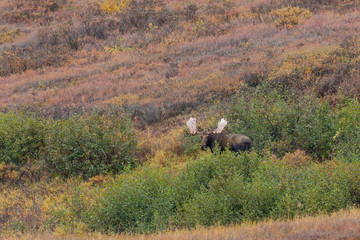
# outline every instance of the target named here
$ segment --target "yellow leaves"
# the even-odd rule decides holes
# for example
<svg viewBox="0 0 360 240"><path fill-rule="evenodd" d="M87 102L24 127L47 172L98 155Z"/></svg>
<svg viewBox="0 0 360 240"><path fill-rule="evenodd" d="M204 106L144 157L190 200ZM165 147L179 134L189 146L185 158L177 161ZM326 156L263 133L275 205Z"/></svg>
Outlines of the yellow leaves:
<svg viewBox="0 0 360 240"><path fill-rule="evenodd" d="M0 44L13 42L14 41L16 37L20 36L24 33L22 33L21 29L17 28L18 29L10 29L7 27L0 27Z"/></svg>
<svg viewBox="0 0 360 240"><path fill-rule="evenodd" d="M311 12L309 10L298 7L294 7L290 6L278 10L275 12L275 16L277 20L275 21L277 26L281 27L292 28L297 25L303 23L304 20L307 19L311 18L312 16Z"/></svg>
<svg viewBox="0 0 360 240"><path fill-rule="evenodd" d="M119 13L123 12L128 6L130 4L131 0L100 0L97 2L100 9L108 14L112 14Z"/></svg>
<svg viewBox="0 0 360 240"><path fill-rule="evenodd" d="M334 142L341 134L341 130L339 129L340 130L336 131L336 133L333 137Z"/></svg>
<svg viewBox="0 0 360 240"><path fill-rule="evenodd" d="M116 97L114 97L104 102L104 104L121 105L125 104L134 103L138 101L139 99L138 95L130 93L126 93L128 94L123 94Z"/></svg>
<svg viewBox="0 0 360 240"><path fill-rule="evenodd" d="M219 76L215 73L211 73L211 75L210 73L208 77L209 79L210 80L214 80L219 78Z"/></svg>
<svg viewBox="0 0 360 240"><path fill-rule="evenodd" d="M68 234L67 230L63 227L58 226L56 227L55 227L54 231L54 235L58 237L64 237Z"/></svg>
<svg viewBox="0 0 360 240"><path fill-rule="evenodd" d="M111 44L110 46L106 45L105 47L104 45L104 52L110 53L115 54L113 53L118 53L122 51L122 48L116 44Z"/></svg>
<svg viewBox="0 0 360 240"><path fill-rule="evenodd" d="M109 45L105 45L103 51L109 53L114 54L122 52L126 52L128 51L130 52L134 50L134 48L130 47L124 47L124 40L122 38L118 37L117 36L116 40Z"/></svg>
<svg viewBox="0 0 360 240"><path fill-rule="evenodd" d="M18 171L17 173L13 165L8 165L3 162L1 163L0 164L0 181L4 183L7 182L11 182L16 181L19 177Z"/></svg>
<svg viewBox="0 0 360 240"><path fill-rule="evenodd" d="M203 20L199 20L197 21L196 22L196 23L193 29L193 31L198 33L202 31L204 31L205 26L205 22Z"/></svg>
<svg viewBox="0 0 360 240"><path fill-rule="evenodd" d="M158 27L158 26L153 24L153 23L150 22L148 26L147 31L152 31L159 28Z"/></svg>

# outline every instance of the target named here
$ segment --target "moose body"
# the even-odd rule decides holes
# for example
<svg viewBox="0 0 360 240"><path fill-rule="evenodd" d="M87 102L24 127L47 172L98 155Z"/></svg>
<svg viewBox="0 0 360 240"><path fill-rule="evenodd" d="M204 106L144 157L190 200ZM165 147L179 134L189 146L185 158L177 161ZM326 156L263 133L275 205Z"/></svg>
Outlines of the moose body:
<svg viewBox="0 0 360 240"><path fill-rule="evenodd" d="M221 119L218 124L218 127L214 130L210 132L206 132L202 133L201 150L205 150L208 146L213 153L213 148L218 144L220 148L220 151L223 151L227 148L232 151L236 152L250 150L252 144L251 140L248 136L241 134L237 134L231 133L227 130L224 129L228 122L224 119ZM190 118L187 123L190 133L194 135L198 134L196 128L196 118Z"/></svg>
<svg viewBox="0 0 360 240"><path fill-rule="evenodd" d="M213 152L213 148L218 144L220 148L220 151L224 151L227 147L231 151L237 152L242 151L250 150L251 148L251 144L252 144L251 140L248 136L241 134L233 134L226 130L222 131L224 132L218 133L212 133L204 135L203 135L201 143L201 150L206 150L207 147L209 147L211 151L212 152Z"/></svg>

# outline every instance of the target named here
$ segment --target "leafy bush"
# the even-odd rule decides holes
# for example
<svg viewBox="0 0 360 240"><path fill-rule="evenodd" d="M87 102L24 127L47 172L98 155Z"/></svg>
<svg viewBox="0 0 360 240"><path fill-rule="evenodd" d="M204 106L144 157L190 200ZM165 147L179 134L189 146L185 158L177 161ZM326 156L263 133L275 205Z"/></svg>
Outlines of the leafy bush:
<svg viewBox="0 0 360 240"><path fill-rule="evenodd" d="M291 152L297 149L300 149L319 159L326 159L332 152L333 137L336 131L335 115L326 101L321 101L314 96L310 95L309 96L297 97L295 93L289 91L283 94L277 90L267 90L266 85L258 88L253 92L236 97L229 114L230 119L235 123L231 125L234 131L248 135L252 139L254 150L261 151L268 149L279 156L283 156L287 152Z"/></svg>
<svg viewBox="0 0 360 240"><path fill-rule="evenodd" d="M336 157L343 160L348 162L357 161L359 162L360 158L360 152L359 148L360 140L360 106L357 98L345 100L344 106L337 112L337 125L338 129L334 137L335 142L334 145L334 149Z"/></svg>
<svg viewBox="0 0 360 240"><path fill-rule="evenodd" d="M99 203L98 209L98 214L90 224L94 229L108 230L115 232L151 232L165 230L171 223L173 213L176 206L175 191L174 179L164 169L144 167L144 168L119 177L107 187Z"/></svg>
<svg viewBox="0 0 360 240"><path fill-rule="evenodd" d="M115 173L121 171L125 166L133 164L136 145L135 133L132 130L130 120L121 114L117 115L103 116L95 113L91 115L86 114L82 116L74 115L66 120L58 120L51 123L49 129L46 141L46 146L48 154L47 160L52 169L56 172L64 176L68 176L83 175L89 177L102 173L113 172Z"/></svg>
<svg viewBox="0 0 360 240"><path fill-rule="evenodd" d="M73 115L69 119L61 120L48 120L21 113L8 113L0 113L0 163L15 164L19 167L30 161L41 163L46 160L49 170L64 177L79 175L89 177L103 173L113 172L114 173L120 172L126 166L134 164L134 159L136 148L136 138L129 120L124 114L110 115L102 115L95 113L91 115Z"/></svg>
<svg viewBox="0 0 360 240"><path fill-rule="evenodd" d="M311 18L311 14L309 10L300 8L298 7L293 7L289 6L281 9L278 9L275 13L277 26L281 27L292 28L297 25L302 23L304 19L308 19Z"/></svg>
<svg viewBox="0 0 360 240"><path fill-rule="evenodd" d="M20 28L12 29L7 28L9 27L0 27L0 44L12 42L14 41L14 39L23 34Z"/></svg>
<svg viewBox="0 0 360 240"><path fill-rule="evenodd" d="M250 221L259 220L270 217L275 218L292 218L299 215L308 214L316 214L320 212L329 213L348 206L354 203L349 182L352 178L346 174L347 166L341 163L331 162L324 164L312 164L306 167L294 168L281 160L277 161L273 161L265 158L254 173L250 179L245 178L238 172L231 173L226 179L219 176L214 176L207 187L201 188L201 190L194 192L193 196L183 205L184 226L193 227L199 225L203 225L207 226L217 224L240 223L243 221Z"/></svg>
<svg viewBox="0 0 360 240"><path fill-rule="evenodd" d="M278 189L281 193L274 207L271 212L271 216L275 218L280 218L284 217L291 218L297 215L304 214L316 214L320 212L326 213L333 212L352 204L351 199L348 182L349 180L346 175L345 171L346 167L340 163L333 162L329 162L325 164L312 164L308 167L302 168L291 168L283 163L279 163L280 171L277 177L279 182ZM265 170L269 172L273 172L271 168ZM269 175L268 178L273 178L273 175Z"/></svg>
<svg viewBox="0 0 360 240"><path fill-rule="evenodd" d="M109 14L118 13L122 12L128 6L131 1L132 0L102 0L98 2L98 4L101 10Z"/></svg>
<svg viewBox="0 0 360 240"><path fill-rule="evenodd" d="M288 158L308 158L301 153L297 153L293 157L287 156L281 159L268 155L261 157L255 153L241 153L237 155L227 151L221 154L206 156L191 162L176 175L171 168L143 166L134 171L120 175L113 181L106 183L97 189L96 198L90 197L86 190L80 190L76 195L86 199L88 194L92 201L80 203L78 207L62 205L63 211L70 208L75 221L83 223L96 230L115 232L147 233L166 230L172 227L188 228L218 224L240 223L244 221L252 221L270 218L291 218L302 215L312 215L320 212L330 213L357 203L360 198L358 187L360 180L356 173L360 169L357 163L350 164L337 161L331 161L324 163L288 164ZM77 216L73 212L79 212L81 208L82 213ZM54 216L53 221L64 216Z"/></svg>
<svg viewBox="0 0 360 240"><path fill-rule="evenodd" d="M113 182L109 183L105 188L100 190L103 197L93 207L96 213L92 220L82 219L93 228L100 230L109 230L115 232L130 232L147 233L167 229L171 226L190 226L190 215L187 214L189 203L185 203L208 187L221 187L222 179L226 179L236 173L242 174L245 178L250 178L252 174L256 169L260 159L255 153L247 153L237 156L230 152L227 152L221 155L219 154L214 158L211 156L199 159L191 163L177 176L172 175L170 171L164 168L145 166L132 172L121 175Z"/></svg>
<svg viewBox="0 0 360 240"><path fill-rule="evenodd" d="M11 163L21 166L29 160L35 160L43 153L45 145L45 139L47 130L45 121L30 115L26 115L22 113L16 114L11 112L9 113L0 113L0 163L3 162L8 164Z"/></svg>
<svg viewBox="0 0 360 240"><path fill-rule="evenodd" d="M305 153L306 152L299 150L297 150L293 153L286 153L282 159L287 165L295 167L299 167L308 165L312 162L312 158Z"/></svg>
<svg viewBox="0 0 360 240"><path fill-rule="evenodd" d="M189 135L189 134L185 132L182 138L182 146L184 150L184 153L188 154L190 153L197 152L200 148L200 137L196 135Z"/></svg>

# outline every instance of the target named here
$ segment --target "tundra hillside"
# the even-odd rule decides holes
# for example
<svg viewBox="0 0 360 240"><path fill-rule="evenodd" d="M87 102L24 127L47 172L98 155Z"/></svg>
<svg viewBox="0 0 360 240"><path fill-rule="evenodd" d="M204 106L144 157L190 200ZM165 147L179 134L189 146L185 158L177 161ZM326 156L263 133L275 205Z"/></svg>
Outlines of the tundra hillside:
<svg viewBox="0 0 360 240"><path fill-rule="evenodd" d="M201 227L239 224L256 221L290 219L339 211L343 214L354 214L341 209L357 208L360 202L360 107L358 99L360 95L360 2L341 0L260 0L252 1L230 0L173 1L167 0L0 0L0 237L38 235L82 238L94 234L146 234ZM212 130L223 117L228 121L225 131L251 138L251 151L236 153L214 149L200 152L201 137L192 135L185 123L190 117L196 117L201 130ZM345 236L360 237L352 232Z"/></svg>

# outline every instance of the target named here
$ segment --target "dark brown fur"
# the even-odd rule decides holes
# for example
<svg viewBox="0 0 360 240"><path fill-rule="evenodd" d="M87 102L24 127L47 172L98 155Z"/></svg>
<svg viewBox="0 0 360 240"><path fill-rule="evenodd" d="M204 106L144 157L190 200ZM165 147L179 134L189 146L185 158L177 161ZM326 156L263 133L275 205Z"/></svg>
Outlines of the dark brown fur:
<svg viewBox="0 0 360 240"><path fill-rule="evenodd" d="M203 134L201 144L201 150L205 150L208 146L211 150L212 153L215 146L217 141L220 148L220 151L224 151L227 148L232 151L236 152L250 150L252 144L251 140L248 136L241 134L233 134L226 130L222 131L224 132L218 133L207 133Z"/></svg>

